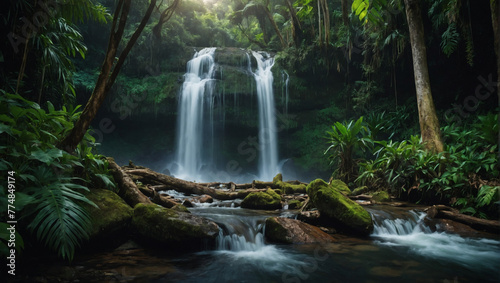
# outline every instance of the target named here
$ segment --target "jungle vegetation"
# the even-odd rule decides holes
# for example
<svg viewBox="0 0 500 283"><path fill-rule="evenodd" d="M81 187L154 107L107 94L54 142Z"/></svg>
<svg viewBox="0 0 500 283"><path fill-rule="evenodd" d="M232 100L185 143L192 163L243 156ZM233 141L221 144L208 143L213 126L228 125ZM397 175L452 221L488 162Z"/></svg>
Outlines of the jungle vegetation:
<svg viewBox="0 0 500 283"><path fill-rule="evenodd" d="M174 115L179 76L185 71L185 63L195 47L244 48L269 51L276 55L277 64L291 76L289 111L296 121L288 125L286 136L291 140L284 148L284 155L292 157L303 170L327 172L353 186L366 186L374 190L388 190L395 196L417 202L451 204L465 213L484 218L498 218L500 186L499 124L500 42L499 27L500 1L440 0L180 0L38 0L5 0L1 2L0 81L0 165L1 207L7 207L10 193L16 191L16 219L26 219L17 247L22 248L22 238L31 238L70 260L79 244L86 238L90 220L82 204L93 204L81 193L95 187L114 188L113 180L92 134L98 112L121 116L122 123L148 121ZM8 188L6 172L16 172L17 188ZM0 253L7 254L6 235L0 233ZM1 219L6 219L6 209L0 212Z"/></svg>

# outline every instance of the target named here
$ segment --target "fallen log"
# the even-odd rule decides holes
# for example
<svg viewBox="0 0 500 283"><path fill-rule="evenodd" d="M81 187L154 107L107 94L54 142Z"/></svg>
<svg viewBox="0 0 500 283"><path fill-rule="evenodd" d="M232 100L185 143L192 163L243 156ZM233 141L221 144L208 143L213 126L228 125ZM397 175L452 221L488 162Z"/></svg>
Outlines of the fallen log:
<svg viewBox="0 0 500 283"><path fill-rule="evenodd" d="M125 168L125 172L133 176L139 176L141 181L146 184L151 184L152 188L164 190L175 190L187 194L197 194L199 195L206 194L216 199L223 200L230 200L238 198L245 198L249 193L256 192L265 191L266 188L259 189L255 188L251 188L242 190L238 190L238 185L234 184L234 190L229 190L216 189L207 185L183 180L173 177L152 171L151 169L146 168L142 169L130 168ZM220 184L222 183L207 183L211 185ZM241 187L247 187L246 186L239 186ZM255 186L261 186L263 184ZM231 185L228 186L231 189Z"/></svg>
<svg viewBox="0 0 500 283"><path fill-rule="evenodd" d="M180 201L179 203L175 201L171 198L167 196L159 194L158 192L151 188L147 184L146 186L142 185L143 186L138 186L138 187L141 192L152 200L152 202L167 208L170 208L176 205L176 204L180 204Z"/></svg>
<svg viewBox="0 0 500 283"><path fill-rule="evenodd" d="M117 165L113 158L108 157L107 160L109 164L109 167L114 179L117 183L119 188L118 195L128 204L133 207L139 203L151 204L153 202L141 192L138 188L136 184L128 174L123 171L121 167Z"/></svg>
<svg viewBox="0 0 500 283"><path fill-rule="evenodd" d="M490 220L482 219L467 215L459 213L459 211L450 207L442 205L434 205L427 210L427 215L432 218L438 218L449 219L461 223L465 224L477 230L498 233L500 232L500 222L497 220Z"/></svg>

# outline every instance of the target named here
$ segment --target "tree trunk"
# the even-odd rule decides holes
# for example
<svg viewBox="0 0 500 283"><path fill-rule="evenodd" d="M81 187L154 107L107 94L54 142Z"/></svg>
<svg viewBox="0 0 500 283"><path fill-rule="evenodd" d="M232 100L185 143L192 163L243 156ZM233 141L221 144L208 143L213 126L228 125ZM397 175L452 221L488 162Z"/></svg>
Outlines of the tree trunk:
<svg viewBox="0 0 500 283"><path fill-rule="evenodd" d="M279 39L283 49L287 48L286 47L286 44L280 31L273 17L271 12L266 4L263 8L264 8L266 14L268 19L273 27Z"/></svg>
<svg viewBox="0 0 500 283"><path fill-rule="evenodd" d="M489 232L496 233L496 234L500 232L500 222L496 220L490 220L482 219L467 215L461 214L458 210L442 205L434 205L427 210L427 215L432 218L441 218L448 219L465 224L475 229Z"/></svg>
<svg viewBox="0 0 500 283"><path fill-rule="evenodd" d="M292 22L292 36L296 47L299 47L303 38L303 33L300 21L297 16L294 8L292 2L291 4L290 0L285 0L286 5L287 5Z"/></svg>
<svg viewBox="0 0 500 283"><path fill-rule="evenodd" d="M500 108L500 4L498 0L490 0L491 11L492 23L493 27L494 39L494 47L496 56L497 68L497 87L498 105ZM498 162L500 166L500 132L499 130L498 141ZM498 122L500 125L500 113L498 113Z"/></svg>
<svg viewBox="0 0 500 283"><path fill-rule="evenodd" d="M121 53L115 65L114 64L118 48L122 39L130 8L131 0L120 0L115 11L107 50L104 62L95 87L90 98L77 122L69 134L61 142L58 147L68 152L73 152L82 140L97 112L115 81L130 51L142 32L148 21L155 7L156 0L151 0L149 7L139 25Z"/></svg>
<svg viewBox="0 0 500 283"><path fill-rule="evenodd" d="M422 19L420 4L420 0L405 0L406 12L410 35L410 40L412 51L414 74L418 107L420 128L421 132L422 140L428 150L437 153L443 151L443 144L439 124L432 97L428 70L424 30Z"/></svg>
<svg viewBox="0 0 500 283"><path fill-rule="evenodd" d="M348 27L349 25L349 7L352 5L349 5L349 0L341 0L342 12L342 17L344 25Z"/></svg>
<svg viewBox="0 0 500 283"><path fill-rule="evenodd" d="M119 190L118 195L124 199L126 203L133 207L139 203L152 203L139 189L134 181L130 177L130 176L123 171L114 161L112 158L108 158L109 167L113 176L114 180L118 183Z"/></svg>

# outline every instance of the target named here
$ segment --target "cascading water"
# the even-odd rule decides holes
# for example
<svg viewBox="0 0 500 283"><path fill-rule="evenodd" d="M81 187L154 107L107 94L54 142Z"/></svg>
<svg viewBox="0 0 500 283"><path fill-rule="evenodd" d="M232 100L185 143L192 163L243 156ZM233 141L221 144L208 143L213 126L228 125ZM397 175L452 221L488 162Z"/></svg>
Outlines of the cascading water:
<svg viewBox="0 0 500 283"><path fill-rule="evenodd" d="M487 269L497 272L500 259L500 242L495 240L485 239L464 238L456 234L434 231L425 224L426 213L411 210L404 219L400 218L387 218L387 215L380 216L374 215L374 230L372 236L377 239L377 243L385 246L396 247L407 247L414 253L425 257L442 260L450 262L455 262L470 269L481 270Z"/></svg>
<svg viewBox="0 0 500 283"><path fill-rule="evenodd" d="M201 179L200 172L202 166L211 163L213 146L214 142L213 119L213 77L215 66L214 59L214 55L216 48L206 48L194 54L194 58L187 63L187 71L179 99L179 112L177 136L177 151L176 162L178 167L175 173L178 177L190 180ZM208 135L210 141L204 141ZM205 134L207 130L211 132L207 135ZM208 123L206 120L206 115L208 115Z"/></svg>
<svg viewBox="0 0 500 283"><path fill-rule="evenodd" d="M220 93L216 91L215 74L217 68L220 79L223 74L222 68L216 67L214 56L216 48L206 48L198 52L194 56L188 63L182 90L179 97L177 141L177 148L174 166L169 168L176 177L183 179L199 181L234 181L234 179L228 180L218 179L228 174L219 174L228 168L226 164L220 169L216 168L217 159L221 157L220 148L214 148L220 145L225 137L223 131L217 131L216 123L222 124L218 127L223 130L225 116L224 107L226 98L224 89ZM262 180L271 180L278 172L278 152L273 83L273 75L271 71L275 59L265 52L252 52L257 64L255 73L252 69L252 61L250 55L246 52L246 69L245 74L250 74L255 82L258 107L259 130L258 132L259 142L256 148L259 152L258 169L258 178ZM247 93L254 93L253 82L250 89L246 89ZM233 95L234 107L237 107L237 96Z"/></svg>
<svg viewBox="0 0 500 283"><path fill-rule="evenodd" d="M257 62L257 70L254 75L256 81L259 110L259 144L260 148L259 171L259 177L263 180L271 180L278 172L278 156L277 135L274 100L273 83L273 75L271 70L275 62L273 57L271 57L266 53L260 53L251 51Z"/></svg>

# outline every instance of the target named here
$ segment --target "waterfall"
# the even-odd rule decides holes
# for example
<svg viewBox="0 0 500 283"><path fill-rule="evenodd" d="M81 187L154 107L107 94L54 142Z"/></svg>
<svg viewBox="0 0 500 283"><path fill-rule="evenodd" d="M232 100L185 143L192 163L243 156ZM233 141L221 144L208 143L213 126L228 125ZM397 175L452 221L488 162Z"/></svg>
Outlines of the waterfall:
<svg viewBox="0 0 500 283"><path fill-rule="evenodd" d="M267 53L260 53L251 51L257 62L257 69L254 75L256 81L258 102L259 116L259 140L260 156L259 163L259 176L261 180L271 180L278 172L278 156L277 135L274 100L273 85L273 75L271 71L274 64L274 58L269 56Z"/></svg>
<svg viewBox="0 0 500 283"><path fill-rule="evenodd" d="M222 180L218 178L226 178L228 174L224 174L228 164L221 164L221 160L224 156L221 149L226 134L222 131L225 125L225 118L226 92L224 88L220 91L216 90L216 68L219 80L225 77L222 68L216 67L215 56L216 48L206 48L195 53L193 57L188 63L183 85L179 95L177 135L176 137L177 145L175 160L170 166L169 170L178 178L196 181L231 181L226 179ZM271 71L275 59L265 52L252 52L252 56L256 59L257 65L254 72L250 53L246 51L243 70L252 77L248 93L256 93L258 108L258 132L259 142L255 149L259 152L258 167L258 177L262 180L271 180L278 172L278 150L273 85L273 75ZM249 107L248 105L239 106L238 97L234 94L232 104L236 107ZM218 162L223 167L219 168L215 167ZM255 80L256 89L252 88ZM229 100L227 105L231 105Z"/></svg>
<svg viewBox="0 0 500 283"><path fill-rule="evenodd" d="M176 175L181 178L192 180L201 178L200 171L202 166L212 163L214 131L213 118L214 99L213 90L214 58L215 48L206 48L194 54L194 58L187 63L187 71L185 75L182 90L180 94L178 112L177 149L176 161L178 166ZM204 112L208 109L208 113Z"/></svg>

